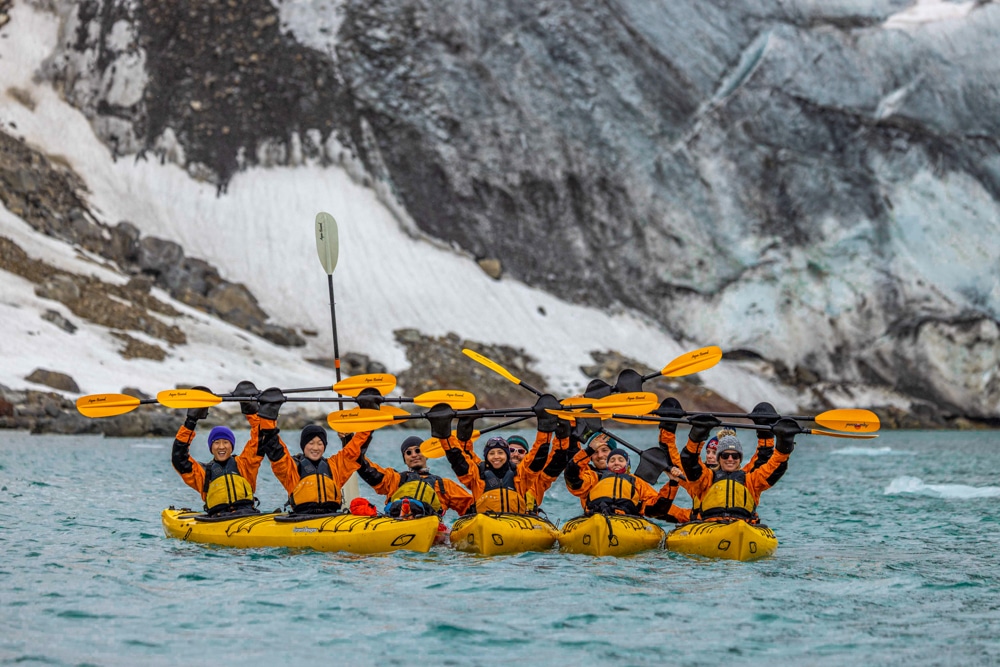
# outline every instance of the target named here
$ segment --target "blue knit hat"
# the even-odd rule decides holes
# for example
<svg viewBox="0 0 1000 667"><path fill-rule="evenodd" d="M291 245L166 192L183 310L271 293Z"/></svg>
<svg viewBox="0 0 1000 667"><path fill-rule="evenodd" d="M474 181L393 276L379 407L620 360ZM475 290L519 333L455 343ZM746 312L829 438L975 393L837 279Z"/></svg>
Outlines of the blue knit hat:
<svg viewBox="0 0 1000 667"><path fill-rule="evenodd" d="M213 442L219 439L228 440L235 448L235 436L232 430L225 426L215 426L210 432L208 438L208 449L211 454L211 447Z"/></svg>

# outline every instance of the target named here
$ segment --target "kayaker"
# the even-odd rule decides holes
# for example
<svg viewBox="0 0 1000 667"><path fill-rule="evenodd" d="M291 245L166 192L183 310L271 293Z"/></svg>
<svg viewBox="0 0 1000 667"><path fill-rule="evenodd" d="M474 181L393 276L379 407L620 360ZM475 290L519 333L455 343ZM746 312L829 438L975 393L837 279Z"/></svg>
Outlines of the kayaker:
<svg viewBox="0 0 1000 667"><path fill-rule="evenodd" d="M475 501L475 511L480 512L498 512L524 514L536 509L533 474L529 473L523 461L519 468L512 465L507 441L501 437L490 438L484 446L481 460L477 463L473 455L469 454L459 440L460 432L452 436L451 423L455 413L447 404L440 404L431 408L427 414L433 437L439 438L449 463L461 482L470 490ZM562 407L554 396L546 395L540 397L533 408L538 424L539 434L552 434L560 425L560 419L546 410ZM536 444L540 443L541 437L536 440Z"/></svg>
<svg viewBox="0 0 1000 667"><path fill-rule="evenodd" d="M462 516L468 512L473 503L473 496L454 481L430 473L427 467L427 459L421 451L422 439L416 436L408 436L400 445L401 454L407 469L401 473L392 468L384 468L363 456L358 475L379 494L386 496L385 514L396 518L405 512L412 516L442 515L450 508Z"/></svg>
<svg viewBox="0 0 1000 667"><path fill-rule="evenodd" d="M599 474L607 470L607 459L612 450L610 446L611 438L605 434L595 431L582 434L584 438L583 447L572 456L565 469L564 478L568 490L580 499L584 509L587 509L587 491L583 485L582 469L587 469L594 473Z"/></svg>
<svg viewBox="0 0 1000 667"><path fill-rule="evenodd" d="M585 500L585 510L588 514L593 513L614 514L638 516L643 514L646 508L650 507L655 515L667 516L678 486L667 484L660 493L645 481L631 474L630 469L630 460L627 452L621 449L614 449L607 455L607 469L599 473L587 467L580 468L581 491Z"/></svg>
<svg viewBox="0 0 1000 667"><path fill-rule="evenodd" d="M713 471L718 469L718 460L717 456L718 444L718 434L712 437L706 442L705 449L705 463L706 467Z"/></svg>
<svg viewBox="0 0 1000 667"><path fill-rule="evenodd" d="M695 508L692 518L713 520L740 519L750 522L758 521L756 511L761 493L769 488L777 481L774 476L781 463L786 462L794 447L794 436L802 430L794 420L780 419L770 427L776 438L775 452L762 466L750 471L741 468L743 453L742 445L736 434L724 434L719 438L718 453L719 469L712 471L700 459L700 450L711 429L719 424L718 419L710 415L697 415L692 418L687 444L681 454L681 461Z"/></svg>
<svg viewBox="0 0 1000 667"><path fill-rule="evenodd" d="M241 409L250 428L250 437L239 455L233 456L236 435L226 426L215 426L209 433L208 448L213 458L207 463L201 463L193 459L189 452L190 446L195 437L197 423L208 416L209 408L194 408L187 410L185 421L176 434L172 449L172 465L187 485L200 493L207 513L212 516L228 513L257 513L254 494L262 457L258 450L259 420L256 402L241 402ZM233 395L257 394L257 389L249 381L238 383ZM199 390L211 391L204 387L194 387Z"/></svg>
<svg viewBox="0 0 1000 667"><path fill-rule="evenodd" d="M345 443L342 449L334 455L324 458L328 437L325 428L313 424L307 425L300 434L300 453L292 457L280 436L276 420L285 398L277 388L269 388L259 395L260 441L259 448L271 462L271 469L288 494L288 503L291 513L304 514L334 513L340 510L343 502L342 486L359 467L371 439L371 432L367 431L343 436ZM358 404L364 407L377 407L377 403L371 406L359 399Z"/></svg>

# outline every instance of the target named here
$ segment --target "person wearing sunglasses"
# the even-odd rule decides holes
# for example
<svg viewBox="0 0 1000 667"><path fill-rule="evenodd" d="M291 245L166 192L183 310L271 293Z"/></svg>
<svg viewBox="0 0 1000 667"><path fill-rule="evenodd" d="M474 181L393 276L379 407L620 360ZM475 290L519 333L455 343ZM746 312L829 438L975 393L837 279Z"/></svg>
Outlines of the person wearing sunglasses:
<svg viewBox="0 0 1000 667"><path fill-rule="evenodd" d="M774 434L776 441L774 452L765 463L749 471L742 467L743 447L735 432L723 433L718 439L718 470L711 470L701 459L701 449L712 428L719 425L719 420L711 415L696 415L689 420L691 424L687 444L680 454L683 470L688 482L685 487L691 495L693 502L692 519L717 520L730 520L739 519L753 523L760 522L756 512L761 494L777 481L774 476L781 464L786 463L794 447L794 438L802 429L793 419L780 418L768 429Z"/></svg>
<svg viewBox="0 0 1000 667"><path fill-rule="evenodd" d="M455 481L432 474L427 467L427 459L421 450L422 439L416 436L408 436L399 446L406 470L399 472L392 468L384 468L364 457L358 472L359 476L379 494L386 496L385 514L397 518L408 507L411 516L424 516L435 514L441 517L450 509L462 515L468 512L473 503L472 495Z"/></svg>

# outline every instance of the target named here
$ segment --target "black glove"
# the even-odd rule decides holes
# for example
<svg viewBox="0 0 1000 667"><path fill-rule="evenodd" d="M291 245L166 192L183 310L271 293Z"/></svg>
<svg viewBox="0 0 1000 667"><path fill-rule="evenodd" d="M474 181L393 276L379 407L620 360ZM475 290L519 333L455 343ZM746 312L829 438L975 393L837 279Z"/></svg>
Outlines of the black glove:
<svg viewBox="0 0 1000 667"><path fill-rule="evenodd" d="M796 421L786 418L781 418L772 425L771 429L776 438L775 450L781 453L788 454L792 453L795 445L794 440L796 434L803 432L803 430Z"/></svg>
<svg viewBox="0 0 1000 667"><path fill-rule="evenodd" d="M260 393L258 388L250 381L245 380L238 383L232 393L233 396L241 397L242 396L256 396ZM257 414L258 410L258 404L256 399L251 401L241 401L240 404L242 414L247 415Z"/></svg>
<svg viewBox="0 0 1000 667"><path fill-rule="evenodd" d="M712 428L717 427L720 423L719 419L711 415L703 414L699 414L690 418L691 427L689 433L689 439L694 442L700 443L706 440Z"/></svg>
<svg viewBox="0 0 1000 667"><path fill-rule="evenodd" d="M537 423L537 429L539 432L550 433L555 431L560 420L557 416L547 412L547 409L563 409L558 400L552 394L543 394L536 402L532 409L536 417Z"/></svg>
<svg viewBox="0 0 1000 667"><path fill-rule="evenodd" d="M559 419L554 432L557 439L565 439L570 437L572 430L572 424L567 420L563 419Z"/></svg>
<svg viewBox="0 0 1000 667"><path fill-rule="evenodd" d="M275 428L273 429L260 429L258 436L258 454L266 456L271 462L275 462L281 459L284 455L284 450L279 440L278 435L281 429Z"/></svg>
<svg viewBox="0 0 1000 667"><path fill-rule="evenodd" d="M383 402L383 398L377 389L371 387L367 387L360 392L356 398L358 406L363 409L378 409Z"/></svg>
<svg viewBox="0 0 1000 667"><path fill-rule="evenodd" d="M684 417L686 413L677 399L673 397L668 397L662 400L659 406L653 413L658 416L676 418ZM676 433L678 422L660 421L658 429L671 433Z"/></svg>
<svg viewBox="0 0 1000 667"><path fill-rule="evenodd" d="M193 430L195 429L198 421L207 417L209 412L208 406L203 408L189 408L186 413L186 418L184 424L188 429ZM192 388L193 389L212 393L209 388L202 386L197 386Z"/></svg>
<svg viewBox="0 0 1000 667"><path fill-rule="evenodd" d="M286 399L281 390L275 387L272 387L265 390L258 395L259 407L258 414L263 419L276 420L280 411L282 405Z"/></svg>
<svg viewBox="0 0 1000 667"><path fill-rule="evenodd" d="M475 422L478 417L474 416L462 416L457 419L456 434L457 439L464 442L472 439L475 428ZM471 409L478 409L478 406L474 404Z"/></svg>
<svg viewBox="0 0 1000 667"><path fill-rule="evenodd" d="M752 421L759 426L770 426L777 422L780 417L773 406L769 403L765 402L761 402L754 407L750 414ZM761 429L757 431L757 437L760 439L773 437L773 432L769 429Z"/></svg>
<svg viewBox="0 0 1000 667"><path fill-rule="evenodd" d="M636 371L632 369L626 369L621 371L614 387L614 391L618 393L641 392L643 380L641 375Z"/></svg>
<svg viewBox="0 0 1000 667"><path fill-rule="evenodd" d="M579 444L586 441L592 434L600 430L602 426L601 420L597 419L577 418L570 435L571 443ZM588 409L583 412L595 412L591 409Z"/></svg>
<svg viewBox="0 0 1000 667"><path fill-rule="evenodd" d="M447 403L440 403L433 406L426 414L426 419L430 422L432 436L441 440L445 440L451 437L451 423L455 416L455 411Z"/></svg>
<svg viewBox="0 0 1000 667"><path fill-rule="evenodd" d="M342 443L342 447L347 445L354 437L355 433L338 433L338 436Z"/></svg>

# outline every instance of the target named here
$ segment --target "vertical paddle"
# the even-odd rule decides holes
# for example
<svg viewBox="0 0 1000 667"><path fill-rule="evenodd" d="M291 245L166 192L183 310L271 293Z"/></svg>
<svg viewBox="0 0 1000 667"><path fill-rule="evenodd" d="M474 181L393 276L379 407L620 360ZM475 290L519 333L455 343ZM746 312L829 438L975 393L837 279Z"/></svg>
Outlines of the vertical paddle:
<svg viewBox="0 0 1000 667"><path fill-rule="evenodd" d="M334 349L334 366L337 383L341 382L341 369L335 307L335 296L332 276L339 258L339 243L337 223L331 214L325 212L321 212L316 215L315 222L315 230L317 250L320 261L327 275ZM360 492L356 473L352 475L343 487L344 504L348 504L353 499L359 497Z"/></svg>

